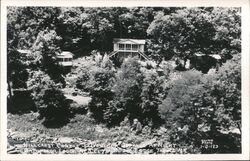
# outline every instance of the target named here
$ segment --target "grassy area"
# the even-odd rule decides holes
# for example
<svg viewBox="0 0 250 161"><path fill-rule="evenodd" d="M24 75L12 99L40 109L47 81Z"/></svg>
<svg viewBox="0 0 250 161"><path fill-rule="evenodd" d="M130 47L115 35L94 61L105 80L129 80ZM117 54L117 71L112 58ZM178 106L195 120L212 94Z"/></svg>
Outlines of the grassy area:
<svg viewBox="0 0 250 161"><path fill-rule="evenodd" d="M67 94L65 94L65 97L68 99L70 99L76 102L77 104L85 106L88 105L89 101L90 103L91 98L87 96L79 96L81 95L74 96Z"/></svg>
<svg viewBox="0 0 250 161"><path fill-rule="evenodd" d="M42 125L42 120L37 120L38 113L30 113L21 115L13 114L8 114L8 131L12 134L7 136L11 137L8 139L9 143L13 142L12 140L17 138L21 138L21 140L26 140L37 143L44 143L54 141L59 147L63 143L59 140L73 140L78 142L75 148L71 151L73 149L67 149L64 151L54 151L57 149L47 149L25 148L18 149L18 152L15 151L16 147L14 151L8 150L17 154L21 153L28 154L56 154L60 153L75 154L90 154L97 149L97 151L93 154L101 154L98 150L102 149L108 154L155 154L173 154L194 153L187 150L188 149L194 150L191 148L184 146L180 148L178 147L174 147L167 141L169 136L167 129L163 128L155 129L153 133L148 132L143 130L141 134L137 135L133 132L131 132L129 126L121 126L109 128L102 124L96 123L88 114L82 115L78 114L73 118L71 119L69 123L64 126L60 128L47 128ZM80 146L85 143L94 145L91 147L86 148ZM82 151L79 151L79 147Z"/></svg>
<svg viewBox="0 0 250 161"><path fill-rule="evenodd" d="M60 137L66 137L79 138L89 140L93 140L101 142L108 142L113 141L111 142L122 141L128 143L138 144L144 141L151 138L151 136L146 134L136 135L130 131L130 127L118 127L108 128L104 126L106 125L101 124L97 124L90 116L86 115L77 115L73 118L72 118L68 124L60 128L47 128L42 125L42 120L37 120L38 113L30 113L28 114L16 115L12 114L8 114L8 129L15 133L21 137L26 137L26 138L38 136L46 136L59 138Z"/></svg>

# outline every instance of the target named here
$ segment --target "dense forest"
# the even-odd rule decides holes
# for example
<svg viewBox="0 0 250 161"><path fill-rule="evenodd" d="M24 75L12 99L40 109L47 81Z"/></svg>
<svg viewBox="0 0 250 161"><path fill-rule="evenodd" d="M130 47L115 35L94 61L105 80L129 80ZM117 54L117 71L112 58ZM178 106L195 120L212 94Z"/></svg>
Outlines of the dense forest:
<svg viewBox="0 0 250 161"><path fill-rule="evenodd" d="M152 153L184 153L179 151L184 148L186 153L241 153L241 147L241 12L240 8L225 8L203 7L196 8L176 7L135 7L131 8L121 7L102 8L64 7L8 7L7 22L7 47L8 119L9 128L17 126L15 121L28 122L21 126L33 126L30 120L36 120L36 126L51 132L52 129L74 131L76 133L64 135L84 138L88 136L90 140L102 140L107 139L101 134L97 136L98 130L88 131L89 127L99 126L111 133L117 133L116 129L129 138L122 140L124 143L131 139L137 140L138 144L156 135L167 147L154 149ZM118 66L108 56L113 50L113 38L121 38L142 39L146 40L145 54L151 59L147 61L129 57ZM73 67L68 73L57 63L56 54L69 50L74 54ZM136 117L142 125L142 134L135 134L132 139L130 127ZM86 96L91 99L85 106L67 98L68 92L74 96ZM15 127L23 132L32 131L30 127ZM170 148L166 143L178 146L172 151L165 151ZM218 55L220 60L211 59L210 55ZM205 140L212 140L213 144L203 144ZM29 52L23 53L19 52L20 49ZM190 67L186 67L187 62L191 63ZM217 148L207 148L208 145ZM78 132L78 128L83 130Z"/></svg>

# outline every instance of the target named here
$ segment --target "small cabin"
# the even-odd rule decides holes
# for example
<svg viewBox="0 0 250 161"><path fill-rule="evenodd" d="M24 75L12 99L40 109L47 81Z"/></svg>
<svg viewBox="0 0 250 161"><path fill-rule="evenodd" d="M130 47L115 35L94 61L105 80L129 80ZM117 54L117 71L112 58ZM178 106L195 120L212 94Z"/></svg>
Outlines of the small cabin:
<svg viewBox="0 0 250 161"><path fill-rule="evenodd" d="M214 69L218 70L222 62L222 60L220 59L222 59L220 55L216 54L212 54L208 55L201 53L198 53L194 54L194 56L190 58L190 64L191 66L196 68L198 70L203 71L201 72L206 73L212 68L216 68Z"/></svg>
<svg viewBox="0 0 250 161"><path fill-rule="evenodd" d="M59 64L60 65L64 67L69 67L73 66L73 54L71 52L67 51L63 51L62 53L58 54L57 55L57 60Z"/></svg>
<svg viewBox="0 0 250 161"><path fill-rule="evenodd" d="M135 39L128 39L114 38L113 41L113 52L108 56L112 57L116 55L116 56L118 55L120 57L137 56L139 56L140 59L142 57L147 60L149 59L147 55L144 54L145 40Z"/></svg>

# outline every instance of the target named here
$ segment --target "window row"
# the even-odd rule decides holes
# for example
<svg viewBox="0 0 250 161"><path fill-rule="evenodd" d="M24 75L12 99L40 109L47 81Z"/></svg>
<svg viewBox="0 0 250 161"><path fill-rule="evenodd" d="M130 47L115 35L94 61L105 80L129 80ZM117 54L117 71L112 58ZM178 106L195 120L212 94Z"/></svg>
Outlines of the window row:
<svg viewBox="0 0 250 161"><path fill-rule="evenodd" d="M130 45L132 44L119 44L119 50L135 50L133 51L139 50L139 45L135 44Z"/></svg>
<svg viewBox="0 0 250 161"><path fill-rule="evenodd" d="M57 60L61 62L65 62L72 61L72 58L57 58Z"/></svg>

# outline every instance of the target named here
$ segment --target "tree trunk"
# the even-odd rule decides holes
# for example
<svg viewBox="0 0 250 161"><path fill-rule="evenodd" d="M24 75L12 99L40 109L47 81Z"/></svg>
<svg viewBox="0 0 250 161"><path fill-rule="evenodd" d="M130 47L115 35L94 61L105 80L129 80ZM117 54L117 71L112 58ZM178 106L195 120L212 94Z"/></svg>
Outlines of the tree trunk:
<svg viewBox="0 0 250 161"><path fill-rule="evenodd" d="M11 84L9 80L7 80L8 87L9 97L11 101L12 99L13 94L12 91Z"/></svg>
<svg viewBox="0 0 250 161"><path fill-rule="evenodd" d="M238 121L237 123L238 128L240 132L241 133L242 133L241 130L241 125Z"/></svg>

